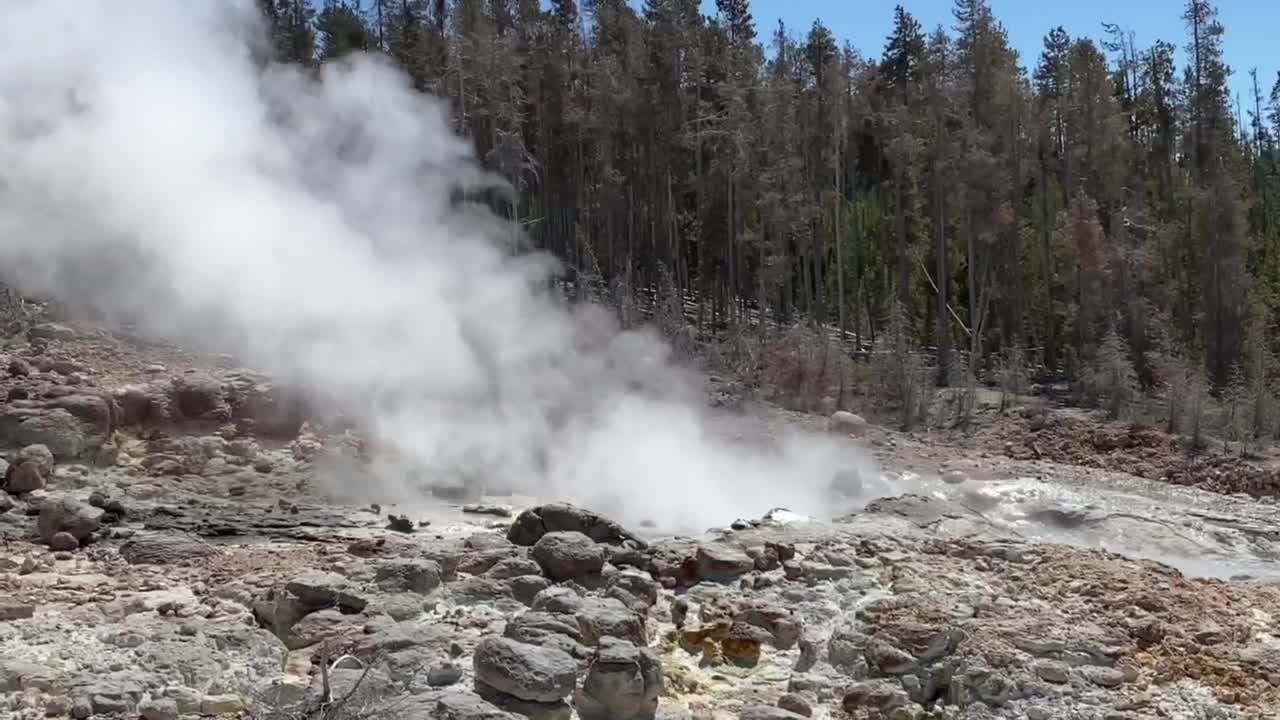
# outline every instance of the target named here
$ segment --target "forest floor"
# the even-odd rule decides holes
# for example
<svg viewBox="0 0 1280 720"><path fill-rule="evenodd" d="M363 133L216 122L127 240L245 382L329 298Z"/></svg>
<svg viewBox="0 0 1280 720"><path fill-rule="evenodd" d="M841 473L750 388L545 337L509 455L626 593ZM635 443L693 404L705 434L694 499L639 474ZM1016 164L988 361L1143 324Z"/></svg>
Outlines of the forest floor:
<svg viewBox="0 0 1280 720"><path fill-rule="evenodd" d="M358 443L300 426L306 409L267 378L237 369L233 357L200 355L83 326L48 325L0 343L0 427L6 488L0 501L0 717L77 717L433 718L459 720L628 718L786 720L797 718L1265 718L1280 708L1280 516L1270 464L1187 457L1178 438L1064 409L1001 412L997 397L984 395L968 430L912 434L873 425L852 442L875 460L890 491L835 517L807 518L780 511L691 538L639 537L606 518L544 497L525 507L515 497L436 503L412 518L395 518L396 508L338 503L313 489L315 468L327 457L361 458ZM826 430L827 417L750 405L725 421L739 431Z"/></svg>

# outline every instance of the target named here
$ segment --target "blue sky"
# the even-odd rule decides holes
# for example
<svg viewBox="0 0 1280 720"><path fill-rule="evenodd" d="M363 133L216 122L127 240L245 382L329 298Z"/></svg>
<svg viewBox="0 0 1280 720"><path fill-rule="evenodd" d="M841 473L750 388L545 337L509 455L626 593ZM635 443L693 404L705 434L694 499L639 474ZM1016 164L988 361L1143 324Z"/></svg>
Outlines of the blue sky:
<svg viewBox="0 0 1280 720"><path fill-rule="evenodd" d="M1097 39L1103 35L1102 22L1110 22L1133 30L1139 50L1161 39L1182 47L1188 37L1181 18L1184 2L1180 0L988 0L997 18L1005 25L1023 66L1033 69L1041 49L1043 36L1052 28L1061 24L1073 37L1088 36ZM949 29L954 25L951 0L752 0L752 9L762 41L766 41L780 17L796 34L805 34L814 20L820 18L841 41L849 41L865 55L879 57L891 28L894 5L900 3L917 18L928 32L940 23ZM1247 110L1252 98L1248 69L1256 66L1265 100L1280 68L1280 54L1273 45L1280 25L1280 0L1218 0L1219 17L1226 29L1225 43L1226 59L1235 72L1231 83ZM704 0L705 11L714 14L714 0Z"/></svg>

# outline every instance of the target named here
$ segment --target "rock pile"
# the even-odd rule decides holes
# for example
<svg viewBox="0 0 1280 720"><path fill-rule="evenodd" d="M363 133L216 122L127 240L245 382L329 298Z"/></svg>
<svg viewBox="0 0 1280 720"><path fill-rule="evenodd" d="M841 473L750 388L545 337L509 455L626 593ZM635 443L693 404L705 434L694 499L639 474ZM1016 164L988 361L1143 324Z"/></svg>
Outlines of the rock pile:
<svg viewBox="0 0 1280 720"><path fill-rule="evenodd" d="M67 351L80 335L51 325L35 332L43 348L5 358L0 386L12 401L0 413L0 440L8 441L0 516L0 717L140 717L150 720L208 717L442 718L446 720L867 720L1209 717L1241 720L1269 717L1280 704L1276 627L1280 585L1191 579L1155 563L992 535L981 516L922 495L880 499L840 523L745 521L704 537L647 540L591 510L556 502L525 509L511 518L505 507L481 504L458 508L457 521L386 531L390 509L335 507L309 491L313 463L326 451L362 456L364 444L303 422L305 406L257 375L207 370L189 373L154 367L120 392L99 393L94 365ZM119 411L112 463L96 468L96 448L113 411ZM837 412L828 425L839 435L865 435L865 420ZM955 470L941 479L962 489L980 483Z"/></svg>

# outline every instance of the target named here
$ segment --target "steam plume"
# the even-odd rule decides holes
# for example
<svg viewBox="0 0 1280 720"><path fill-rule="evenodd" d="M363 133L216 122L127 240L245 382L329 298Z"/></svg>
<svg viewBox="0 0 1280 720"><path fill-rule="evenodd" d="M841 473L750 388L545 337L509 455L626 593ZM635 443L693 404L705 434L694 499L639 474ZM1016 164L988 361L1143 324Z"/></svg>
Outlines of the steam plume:
<svg viewBox="0 0 1280 720"><path fill-rule="evenodd" d="M494 217L450 204L452 191L487 181L467 142L452 132L443 102L411 90L406 76L369 56L323 67L319 80L260 61L263 30L252 0L21 1L0 4L0 268L25 289L85 302L111 317L133 319L157 334L222 346L349 412L407 467L425 468L428 479L462 471L535 496L573 500L628 519L654 518L667 527L700 527L786 504L798 511L822 511L838 448L818 441L786 443L778 455L748 452L715 439L660 341L644 333L618 332L602 309L568 310L543 290L551 262L541 256L510 253L511 229ZM380 492L412 496L403 472L387 471Z"/></svg>

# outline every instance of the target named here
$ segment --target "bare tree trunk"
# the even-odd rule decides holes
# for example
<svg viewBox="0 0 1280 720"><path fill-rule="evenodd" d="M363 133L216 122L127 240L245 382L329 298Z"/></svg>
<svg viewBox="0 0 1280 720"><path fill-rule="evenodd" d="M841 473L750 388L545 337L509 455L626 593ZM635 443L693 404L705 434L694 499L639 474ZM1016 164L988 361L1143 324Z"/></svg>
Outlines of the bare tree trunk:
<svg viewBox="0 0 1280 720"><path fill-rule="evenodd" d="M835 186L834 229L834 238L837 281L837 298L840 338L843 343L847 335L847 317L844 285L843 250L841 239L841 207L843 202L841 182L841 139L838 138L835 145L836 171L834 181ZM841 389L843 395L843 383Z"/></svg>
<svg viewBox="0 0 1280 720"><path fill-rule="evenodd" d="M937 385L944 386L949 385L951 361L951 335L947 304L949 277L945 231L945 196L942 186L939 162L935 157L931 173L932 178L935 244L936 304L936 338L938 365Z"/></svg>
<svg viewBox="0 0 1280 720"><path fill-rule="evenodd" d="M907 223L905 203L905 161L895 162L895 222L896 236L897 290L898 302L906 309L909 305L909 275L907 229Z"/></svg>

